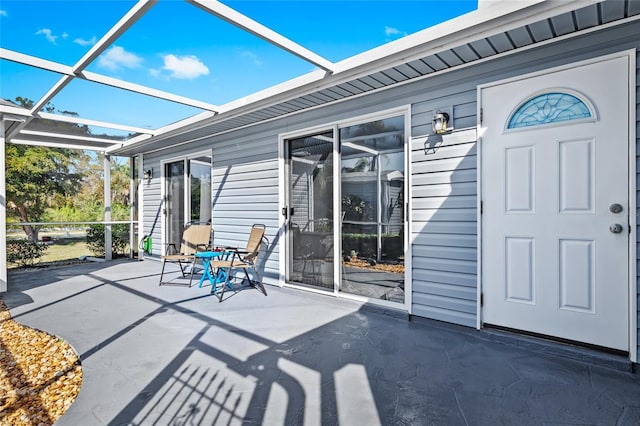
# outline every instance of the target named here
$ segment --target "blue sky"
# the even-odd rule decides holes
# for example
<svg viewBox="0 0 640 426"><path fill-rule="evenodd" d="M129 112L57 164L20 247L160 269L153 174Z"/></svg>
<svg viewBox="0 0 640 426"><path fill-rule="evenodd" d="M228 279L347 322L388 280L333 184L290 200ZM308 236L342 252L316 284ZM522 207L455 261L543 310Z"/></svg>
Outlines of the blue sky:
<svg viewBox="0 0 640 426"><path fill-rule="evenodd" d="M175 0L161 0L89 67L90 71L218 105L223 104L312 71L314 66L226 23L190 4ZM449 0L433 1L343 0L305 1L299 0L228 1L222 2L331 61L335 62L476 9L477 1ZM0 47L73 66L133 5L134 1L115 0L107 1L73 0L61 1L1 0L0 5ZM77 112L81 117L151 128L159 127L200 112L193 108L180 106L84 81L75 81L52 100L56 109ZM59 79L59 75L0 60L0 96L6 100L20 96L37 100Z"/></svg>

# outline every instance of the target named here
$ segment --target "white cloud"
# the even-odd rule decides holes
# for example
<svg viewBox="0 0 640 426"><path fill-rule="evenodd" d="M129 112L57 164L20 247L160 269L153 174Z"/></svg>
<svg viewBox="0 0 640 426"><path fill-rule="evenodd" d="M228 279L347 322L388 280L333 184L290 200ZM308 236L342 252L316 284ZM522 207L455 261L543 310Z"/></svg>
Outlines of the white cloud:
<svg viewBox="0 0 640 426"><path fill-rule="evenodd" d="M127 68L136 68L140 66L142 62L142 58L130 52L128 52L122 47L114 45L98 58L98 66L112 70L116 70L124 67Z"/></svg>
<svg viewBox="0 0 640 426"><path fill-rule="evenodd" d="M195 56L178 56L170 54L163 56L164 61L164 65L162 68L170 72L170 77L178 79L194 79L200 76L209 74L209 69Z"/></svg>
<svg viewBox="0 0 640 426"><path fill-rule="evenodd" d="M57 41L58 36L53 34L51 30L47 28L44 28L39 30L34 34L39 35L44 35L47 40L53 44L56 44L56 39Z"/></svg>
<svg viewBox="0 0 640 426"><path fill-rule="evenodd" d="M385 26L385 35L388 37L403 37L407 35L407 33L403 32L398 29L393 27Z"/></svg>
<svg viewBox="0 0 640 426"><path fill-rule="evenodd" d="M91 39L87 40L80 38L75 38L73 42L81 46L94 46L97 41L96 35L95 37L94 35Z"/></svg>
<svg viewBox="0 0 640 426"><path fill-rule="evenodd" d="M68 33L64 32L62 35L62 37L63 39L67 39L69 37Z"/></svg>
<svg viewBox="0 0 640 426"><path fill-rule="evenodd" d="M259 66L263 65L263 63L258 56L258 55L253 52L249 51L244 51L240 54L244 57L247 58L252 61L255 65Z"/></svg>
<svg viewBox="0 0 640 426"><path fill-rule="evenodd" d="M8 13L4 10L0 9L0 16L8 16Z"/></svg>

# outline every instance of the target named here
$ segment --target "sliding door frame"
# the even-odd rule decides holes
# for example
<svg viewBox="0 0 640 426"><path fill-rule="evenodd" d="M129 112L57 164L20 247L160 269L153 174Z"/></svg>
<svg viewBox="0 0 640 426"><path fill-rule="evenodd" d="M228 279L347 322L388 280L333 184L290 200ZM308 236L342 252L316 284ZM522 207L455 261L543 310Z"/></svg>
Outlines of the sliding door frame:
<svg viewBox="0 0 640 426"><path fill-rule="evenodd" d="M411 279L412 264L411 259L411 209L410 197L411 191L411 144L411 108L409 104L401 107L377 112L321 125L284 133L278 135L279 206L279 230L278 235L280 243L279 274L279 285L325 294L332 294L337 297L356 300L392 308L402 309L411 314L411 296L412 292ZM340 291L341 279L342 243L341 205L340 201L342 196L340 170L341 172L340 128L356 125L398 116L404 116L404 187L403 191L404 199L404 233L403 237L404 255L404 303L391 302L379 299L374 299L347 293ZM287 227L287 220L282 213L284 209L288 207L289 175L290 171L288 161L288 140L309 136L332 130L334 134L333 163L334 176L333 181L334 207L333 211L334 265L334 282L333 291L318 289L287 283L287 275L290 261L289 246L290 231Z"/></svg>
<svg viewBox="0 0 640 426"><path fill-rule="evenodd" d="M190 215L191 202L190 197L191 193L190 189L189 166L189 161L194 160L201 164L196 158L206 156L211 157L211 173L213 177L213 149L209 149L178 156L162 159L160 164L161 180L160 188L161 190L161 200L160 211L162 231L161 232L161 255L164 255L164 250L168 242L167 237L168 226L167 219L167 214L164 213L166 208L166 186L167 182L166 169L167 164L183 161L184 208L183 213L184 222L188 222ZM210 219L212 222L213 216L213 208L211 208L211 215Z"/></svg>

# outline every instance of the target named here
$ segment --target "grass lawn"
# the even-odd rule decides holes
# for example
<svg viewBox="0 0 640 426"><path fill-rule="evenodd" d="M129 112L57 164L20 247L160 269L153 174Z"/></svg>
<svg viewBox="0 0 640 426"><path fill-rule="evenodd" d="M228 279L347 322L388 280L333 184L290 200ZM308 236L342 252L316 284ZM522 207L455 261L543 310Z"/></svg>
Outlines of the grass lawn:
<svg viewBox="0 0 640 426"><path fill-rule="evenodd" d="M34 261L34 265L45 263L56 262L68 260L75 260L82 256L91 256L92 254L87 245L84 238L55 238L51 244L48 244L46 252L41 258ZM8 268L17 267L17 264L8 263Z"/></svg>
<svg viewBox="0 0 640 426"><path fill-rule="evenodd" d="M42 262L50 262L73 259L76 259L81 256L90 256L92 255L84 239L75 239L71 238L69 239L55 239L53 244L49 245L45 255L39 260Z"/></svg>
<svg viewBox="0 0 640 426"><path fill-rule="evenodd" d="M48 232L39 234L43 239L48 236L51 237L51 242L41 242L47 245L47 249L44 255L40 258L33 261L33 266L57 262L74 261L84 256L96 257L96 254L92 252L86 242L86 234L73 235L67 238L62 232L56 234ZM114 253L112 257L116 258L126 256L130 253L128 243L122 253ZM18 237L14 236L7 238L7 242L15 240L24 240L24 234ZM8 268L16 268L19 264L8 263Z"/></svg>

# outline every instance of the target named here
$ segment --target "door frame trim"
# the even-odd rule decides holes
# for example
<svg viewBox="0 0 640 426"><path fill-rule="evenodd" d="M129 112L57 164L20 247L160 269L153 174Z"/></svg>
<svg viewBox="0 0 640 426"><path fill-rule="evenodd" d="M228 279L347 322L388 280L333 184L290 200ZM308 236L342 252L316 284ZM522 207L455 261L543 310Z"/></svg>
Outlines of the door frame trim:
<svg viewBox="0 0 640 426"><path fill-rule="evenodd" d="M629 357L632 362L638 362L638 322L637 255L637 236L636 199L637 195L636 174L636 91L635 83L636 77L636 49L631 49L588 59L492 82L483 84L477 86L477 132L478 136L477 147L477 190L478 196L477 213L478 235L477 258L477 304L476 327L479 331L483 326L482 289L483 284L482 279L483 275L482 264L483 231L482 201L483 143L482 136L484 132L481 121L482 111L482 98L483 90L488 88L541 76L619 58L626 58L628 66L628 116L627 120L628 128L628 191L629 213L628 217L630 229L628 243L629 269L628 273L629 345Z"/></svg>

